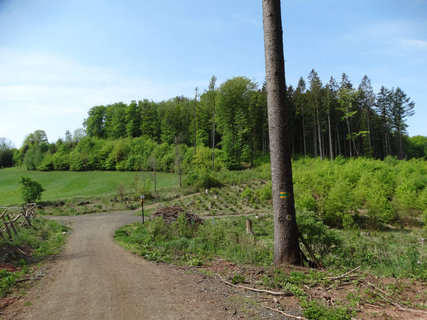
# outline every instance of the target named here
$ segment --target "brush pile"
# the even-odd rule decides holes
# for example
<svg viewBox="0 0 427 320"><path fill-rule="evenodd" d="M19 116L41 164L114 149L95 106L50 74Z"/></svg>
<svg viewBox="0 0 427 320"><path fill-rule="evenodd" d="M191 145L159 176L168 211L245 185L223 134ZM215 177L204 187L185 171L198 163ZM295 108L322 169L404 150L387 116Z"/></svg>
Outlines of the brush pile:
<svg viewBox="0 0 427 320"><path fill-rule="evenodd" d="M153 218L160 216L162 217L165 223L170 224L176 221L178 217L178 215L182 212L184 212L187 220L188 224L203 224L203 219L202 219L198 216L184 211L181 207L177 206L166 206L168 207L163 207L158 209L153 215Z"/></svg>

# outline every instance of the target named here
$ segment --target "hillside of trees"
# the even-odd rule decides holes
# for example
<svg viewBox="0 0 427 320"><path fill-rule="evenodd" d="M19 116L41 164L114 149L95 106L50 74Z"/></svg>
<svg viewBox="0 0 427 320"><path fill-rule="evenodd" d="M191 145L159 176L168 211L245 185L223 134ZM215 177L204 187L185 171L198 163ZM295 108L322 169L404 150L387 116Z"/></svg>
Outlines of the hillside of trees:
<svg viewBox="0 0 427 320"><path fill-rule="evenodd" d="M90 109L81 129L76 130L73 135L67 130L65 138L49 144L45 131L38 130L28 135L20 149L13 149L4 137L0 142L0 167L24 165L30 170L124 170L137 171L142 170L181 171L187 168L218 168L237 169L252 166L257 159L268 159L268 131L266 93L264 86L260 87L248 78L238 77L227 80L218 87L214 75L207 90L200 94L196 87L194 98L176 97L166 101L156 102L144 100L95 106ZM363 156L381 159L389 155L402 159L415 157L422 158L426 156L427 137L419 136L409 138L406 134L406 119L414 114L414 104L401 88L382 88L375 94L370 81L366 75L358 86L353 85L345 73L339 82L332 78L325 85L313 69L305 80L301 77L296 87L287 87L287 99L292 111L288 115L293 156L308 156L326 158Z"/></svg>

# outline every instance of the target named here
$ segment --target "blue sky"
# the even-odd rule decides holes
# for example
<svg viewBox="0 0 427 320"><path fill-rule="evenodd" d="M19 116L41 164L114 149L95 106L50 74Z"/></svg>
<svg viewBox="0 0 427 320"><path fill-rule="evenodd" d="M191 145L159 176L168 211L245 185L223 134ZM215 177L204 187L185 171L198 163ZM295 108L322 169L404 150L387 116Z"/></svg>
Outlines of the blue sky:
<svg viewBox="0 0 427 320"><path fill-rule="evenodd" d="M262 85L265 75L261 0L183 0L179 1L137 0L106 1L96 0L0 0L0 137L7 137L19 148L26 135L38 129L45 130L51 142L81 127L89 109L96 105L144 99L159 101L182 95L193 97L195 86L201 91L206 90L212 74L218 78L218 84L234 76L245 76ZM408 120L410 135L427 135L427 0L361 0L357 1L335 0L282 0L287 84L296 85L300 76L306 78L311 69L315 68L324 84L332 76L339 80L343 71L347 74L356 87L366 73L371 80L376 93L382 85L389 87L401 87L416 104L414 116Z"/></svg>

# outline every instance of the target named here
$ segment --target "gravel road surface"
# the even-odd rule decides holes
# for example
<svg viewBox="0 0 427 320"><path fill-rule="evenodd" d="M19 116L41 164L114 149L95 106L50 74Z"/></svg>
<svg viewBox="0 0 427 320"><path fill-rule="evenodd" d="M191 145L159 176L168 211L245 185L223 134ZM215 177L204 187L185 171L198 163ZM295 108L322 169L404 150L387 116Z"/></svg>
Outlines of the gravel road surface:
<svg viewBox="0 0 427 320"><path fill-rule="evenodd" d="M210 290L209 281L182 268L152 263L145 260L123 249L113 241L114 230L125 224L140 221L141 217L136 216L130 212L54 218L56 220L69 223L72 229L63 252L54 263L47 274L25 299L30 306L23 307L21 311L14 315L13 319L61 320L70 319L112 319L116 320L127 319L235 319L234 311L226 307L221 299L225 299L227 288L221 293L217 290Z"/></svg>

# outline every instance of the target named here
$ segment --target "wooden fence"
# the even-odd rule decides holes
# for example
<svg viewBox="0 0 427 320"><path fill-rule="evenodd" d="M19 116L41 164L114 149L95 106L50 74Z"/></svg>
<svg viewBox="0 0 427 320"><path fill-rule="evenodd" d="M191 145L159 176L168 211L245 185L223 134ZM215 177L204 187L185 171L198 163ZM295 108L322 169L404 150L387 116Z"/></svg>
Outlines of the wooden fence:
<svg viewBox="0 0 427 320"><path fill-rule="evenodd" d="M31 203L22 206L22 211L18 213L9 213L7 209L3 211L0 215L0 238L5 238L6 233L10 239L14 238L12 237L17 234L19 229L28 226L32 226L31 219L36 217L35 209L37 204Z"/></svg>

